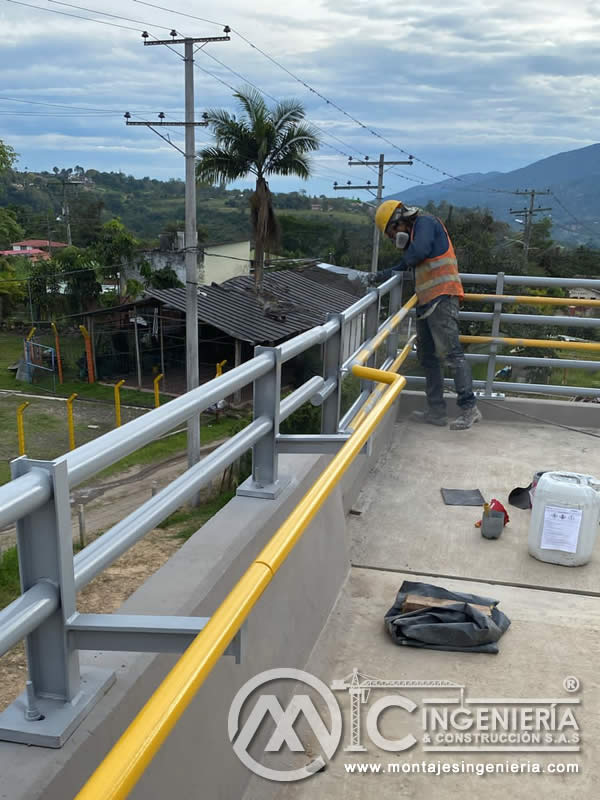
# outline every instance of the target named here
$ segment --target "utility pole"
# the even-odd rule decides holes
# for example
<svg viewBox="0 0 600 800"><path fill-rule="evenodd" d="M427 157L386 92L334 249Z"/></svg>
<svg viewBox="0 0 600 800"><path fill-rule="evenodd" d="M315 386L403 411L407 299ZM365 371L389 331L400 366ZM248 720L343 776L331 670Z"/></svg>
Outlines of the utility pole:
<svg viewBox="0 0 600 800"><path fill-rule="evenodd" d="M68 201L67 189L67 185L82 185L84 181L69 178L64 176L68 173L63 172L61 176L57 175L57 179L62 185L62 217L64 217L66 228L66 236L68 245L72 247L72 239L70 219L70 209Z"/></svg>
<svg viewBox="0 0 600 800"><path fill-rule="evenodd" d="M195 127L206 126L206 122L195 122L194 83L194 45L200 43L230 41L230 29L228 25L224 29L225 35L220 37L191 37L177 38L177 31L171 30L171 40L150 40L147 31L142 33L145 46L163 45L170 47L179 44L184 44L185 108L185 122L165 122L163 113L159 113L159 122L133 122L128 111L125 115L127 125L145 125L185 156L185 237L184 241L186 274L186 387L188 392L199 386L198 307L197 241L197 215L195 163L196 159L195 142ZM188 468L200 461L200 414L188 419L187 431ZM155 129L162 126L179 126L185 128L185 152L173 144L168 137Z"/></svg>
<svg viewBox="0 0 600 800"><path fill-rule="evenodd" d="M522 191L517 190L513 193L518 196L529 196L530 199L529 206L523 209L517 210L510 209L509 213L513 215L521 215L525 216L525 224L523 245L524 259L526 264L527 262L534 216L540 213L552 210L552 207L540 207L534 208L535 198L536 195L549 195L553 193L549 190L543 190L543 191L531 189Z"/></svg>
<svg viewBox="0 0 600 800"><path fill-rule="evenodd" d="M400 166L413 166L413 159L406 161L385 161L385 154L380 154L378 162L378 178L375 196L378 206L381 202L383 196L385 167ZM371 267L371 272L375 274L378 270L378 261L380 238L380 231L374 224ZM353 186L350 181L346 186L340 186L334 182L334 190L367 190L373 193L373 188L368 180L366 185L358 186ZM359 165L369 167L374 166L369 160L367 155L364 161L355 161L351 156L348 163L349 167Z"/></svg>

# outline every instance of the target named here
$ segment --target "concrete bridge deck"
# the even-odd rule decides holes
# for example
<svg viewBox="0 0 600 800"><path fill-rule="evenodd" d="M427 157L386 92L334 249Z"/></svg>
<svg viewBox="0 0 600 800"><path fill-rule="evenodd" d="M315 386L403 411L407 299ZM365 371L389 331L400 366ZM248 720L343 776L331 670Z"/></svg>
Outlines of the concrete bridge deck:
<svg viewBox="0 0 600 800"><path fill-rule="evenodd" d="M479 488L487 499L494 496L504 502L513 487L528 484L535 470L557 468L600 475L600 451L594 438L509 414L510 407L571 424L596 426L598 409L578 404L507 400L502 409L485 409L486 420L469 432L456 432L395 421L396 409L390 412L375 434L372 450L359 456L308 528L247 619L242 664L227 656L219 661L131 794L131 800L155 800L166 797L211 800L389 800L403 796L415 800L476 798L526 800L532 797L596 797L593 752L599 736L598 701L600 554L584 567L566 568L537 562L526 553L529 512L510 508L511 521L498 541L484 541L474 526L480 509L444 506L439 488ZM543 698L582 702L573 706L581 737L581 752L424 752L422 701L456 696L432 687L391 689L418 706L412 714L401 708L388 709L379 720L380 735L392 740L413 734L419 742L405 752L388 752L371 744L365 731L369 708L391 691L376 689L360 704L364 752L347 752L351 716L349 691L336 692L344 723L342 743L325 770L301 782L284 784L254 777L232 748L227 719L236 693L261 672L282 667L304 669L328 685L357 669L368 676L389 680L448 681L463 687L465 702L479 698L495 701ZM210 616L325 467L328 456L290 454L281 457L281 472L292 479L276 501L237 496L195 534L121 609L122 613ZM9 800L66 800L76 793L179 656L112 652L83 652L81 665L113 668L118 679L60 751L0 742L0 797ZM500 641L499 655L467 654L396 647L383 628L383 619L404 579L421 580L450 588L497 598L513 624ZM302 717L294 727L307 752L263 753L274 727L265 721L248 750L259 760L280 770L308 764L322 749ZM478 775L461 771L438 775L404 772L424 763L479 770L493 764L523 765L524 773ZM575 764L578 774L534 774L535 764L546 770L552 765ZM406 391L398 404L403 415L421 398ZM283 707L288 707L294 684L275 688ZM566 677L578 678L580 690L570 695L563 686ZM349 772L358 764L369 773Z"/></svg>
<svg viewBox="0 0 600 800"><path fill-rule="evenodd" d="M372 470L349 518L352 566L348 580L305 668L329 685L357 668L362 674L387 679L448 680L464 685L467 698L560 698L581 700L581 706L574 706L581 737L581 752L425 752L421 741L407 752L387 753L367 742L368 752L343 752L350 740L350 706L348 692L336 693L344 712L344 743L325 770L303 782L272 785L255 777L244 800L273 797L279 800L396 798L462 800L466 797L515 798L575 796L588 799L596 796L593 753L600 732L598 719L600 638L599 634L600 554L584 567L570 568L540 563L527 554L528 512L509 507L511 521L498 541L484 540L474 525L479 509L444 506L439 488L479 488L487 499L496 497L506 504L510 489L527 484L538 469L561 469L600 475L600 450L593 438L555 427L526 423L485 422L464 433L403 422L395 424L393 444ZM454 590L495 597L513 623L499 643L499 655L444 652L395 646L383 628L383 618L404 579L433 583ZM402 709L390 709L380 718L380 733L391 740L412 733L422 739L421 701L436 696L436 690L425 689L375 690L362 708L363 734L366 711L378 698L397 690L419 706L412 716ZM422 761L458 765L523 764L524 774L428 774L388 772L388 764L400 764L392 769L415 769ZM549 774L552 764L577 764L578 774ZM347 772L356 763L373 765L382 772L362 774ZM580 691L569 694L562 684L569 675L580 680ZM526 771L538 763L544 774Z"/></svg>

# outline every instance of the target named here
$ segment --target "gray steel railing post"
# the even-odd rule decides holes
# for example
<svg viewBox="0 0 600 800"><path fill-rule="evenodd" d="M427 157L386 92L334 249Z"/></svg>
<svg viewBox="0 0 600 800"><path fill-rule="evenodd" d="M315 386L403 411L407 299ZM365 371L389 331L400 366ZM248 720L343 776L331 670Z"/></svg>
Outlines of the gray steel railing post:
<svg viewBox="0 0 600 800"><path fill-rule="evenodd" d="M337 434L341 404L341 381L342 345L344 330L343 314L327 314L327 320L335 319L339 320L339 329L324 343L323 352L323 376L326 381L336 381L336 387L324 401L322 407L321 434Z"/></svg>
<svg viewBox="0 0 600 800"><path fill-rule="evenodd" d="M392 287L389 296L389 306L388 317L392 317L401 309L403 285L403 273L401 273L401 281ZM398 349L400 332L398 327L388 338L386 344L386 352L387 358L395 359Z"/></svg>
<svg viewBox="0 0 600 800"><path fill-rule="evenodd" d="M59 607L26 638L26 652L30 679L25 693L0 715L0 739L56 747L61 746L82 717L114 681L114 673L106 670L95 670L85 677L85 687L80 680L78 652L70 643L66 628L68 620L76 613L72 530L67 463L64 457L53 462L37 461L22 457L11 463L13 479L34 470L46 471L52 486L51 496L44 504L17 521L17 542L21 587L24 592L40 583L50 583L59 589Z"/></svg>
<svg viewBox="0 0 600 800"><path fill-rule="evenodd" d="M376 295L376 301L371 304L367 309L365 315L364 337L362 341L367 342L377 335L379 326L379 313L380 303L378 290L376 288L371 290L370 294ZM371 391L374 382L362 379L361 382L361 390ZM373 367L376 363L377 354L375 352L367 361L365 366Z"/></svg>
<svg viewBox="0 0 600 800"><path fill-rule="evenodd" d="M496 356L498 349L498 344L492 344L490 348L485 389L482 396L488 398L494 397L498 399L504 396L493 392L493 386L496 367ZM502 303L497 301L494 305L491 336L498 336L500 331ZM504 272L498 272L496 280L496 295L502 295L504 287Z"/></svg>
<svg viewBox="0 0 600 800"><path fill-rule="evenodd" d="M273 368L254 382L253 400L254 408L254 419L265 417L273 421L271 431L253 446L252 467L252 476L237 489L237 495L273 499L277 497L289 480L280 478L278 474L278 456L276 442L279 431L279 423L281 392L281 376L282 356L280 347L271 348L259 346L254 349L256 356L266 352L273 355Z"/></svg>

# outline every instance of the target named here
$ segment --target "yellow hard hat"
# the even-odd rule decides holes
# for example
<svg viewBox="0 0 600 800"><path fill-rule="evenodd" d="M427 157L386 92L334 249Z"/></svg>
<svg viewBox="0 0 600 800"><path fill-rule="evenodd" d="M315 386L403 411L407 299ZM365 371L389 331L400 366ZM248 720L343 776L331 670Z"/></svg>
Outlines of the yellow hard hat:
<svg viewBox="0 0 600 800"><path fill-rule="evenodd" d="M377 209L375 216L375 223L381 232L381 233L385 233L386 228L390 221L396 210L403 207L403 202L396 200L387 200L380 204Z"/></svg>

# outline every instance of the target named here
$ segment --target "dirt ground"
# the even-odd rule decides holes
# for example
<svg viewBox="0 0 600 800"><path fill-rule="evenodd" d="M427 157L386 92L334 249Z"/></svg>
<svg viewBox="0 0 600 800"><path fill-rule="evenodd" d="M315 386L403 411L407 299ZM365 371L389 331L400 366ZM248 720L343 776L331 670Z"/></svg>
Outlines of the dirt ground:
<svg viewBox="0 0 600 800"><path fill-rule="evenodd" d="M78 610L83 613L111 613L119 609L123 602L150 576L160 568L183 543L174 533L173 528L168 531L157 529L146 536L80 592L78 596ZM0 710L4 709L24 690L27 674L24 646L21 642L0 659Z"/></svg>

